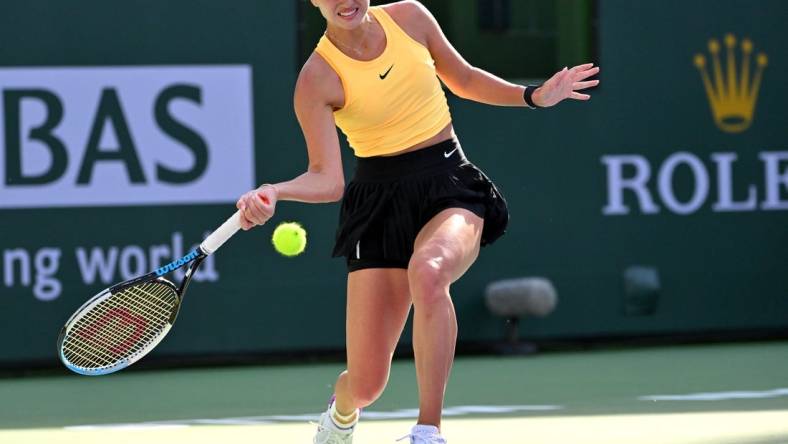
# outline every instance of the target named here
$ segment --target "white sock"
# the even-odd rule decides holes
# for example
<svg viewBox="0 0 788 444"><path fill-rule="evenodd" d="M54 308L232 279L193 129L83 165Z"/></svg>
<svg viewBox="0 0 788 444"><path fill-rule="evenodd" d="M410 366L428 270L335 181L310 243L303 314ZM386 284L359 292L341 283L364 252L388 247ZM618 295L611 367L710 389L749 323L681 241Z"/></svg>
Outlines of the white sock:
<svg viewBox="0 0 788 444"><path fill-rule="evenodd" d="M336 408L336 402L333 402L329 410L329 415L333 423L336 427L342 431L352 431L352 430L358 422L359 418L359 413L358 408L350 415L345 416L338 412Z"/></svg>

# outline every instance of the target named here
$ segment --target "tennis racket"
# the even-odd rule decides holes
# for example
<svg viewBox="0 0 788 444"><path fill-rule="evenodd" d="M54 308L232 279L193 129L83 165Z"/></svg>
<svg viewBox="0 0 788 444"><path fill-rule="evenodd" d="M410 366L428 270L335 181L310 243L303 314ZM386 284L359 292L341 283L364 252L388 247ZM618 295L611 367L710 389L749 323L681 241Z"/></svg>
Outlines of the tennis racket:
<svg viewBox="0 0 788 444"><path fill-rule="evenodd" d="M186 290L195 272L206 257L212 254L240 229L240 212L236 212L193 251L143 276L119 283L102 291L83 304L68 320L60 332L57 344L59 357L67 368L82 375L104 375L122 370L140 359L152 350L169 332L177 316ZM187 269L178 287L162 276L187 265Z"/></svg>

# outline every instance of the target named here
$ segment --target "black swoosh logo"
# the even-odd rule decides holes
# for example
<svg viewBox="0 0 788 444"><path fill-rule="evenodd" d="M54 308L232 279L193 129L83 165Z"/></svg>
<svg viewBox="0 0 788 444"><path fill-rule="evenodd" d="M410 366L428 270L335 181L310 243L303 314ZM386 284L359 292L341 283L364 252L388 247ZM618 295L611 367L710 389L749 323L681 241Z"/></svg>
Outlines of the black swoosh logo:
<svg viewBox="0 0 788 444"><path fill-rule="evenodd" d="M379 74L380 79L383 80L386 78L393 67L394 65L392 64L384 74Z"/></svg>

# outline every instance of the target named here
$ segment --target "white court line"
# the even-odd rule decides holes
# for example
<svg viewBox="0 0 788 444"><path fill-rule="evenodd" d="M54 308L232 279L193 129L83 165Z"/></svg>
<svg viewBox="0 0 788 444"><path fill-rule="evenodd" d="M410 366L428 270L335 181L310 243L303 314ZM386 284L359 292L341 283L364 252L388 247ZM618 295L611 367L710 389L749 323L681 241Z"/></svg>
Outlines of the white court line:
<svg viewBox="0 0 788 444"><path fill-rule="evenodd" d="M67 430L78 431L101 429L130 429L186 427L194 425L256 425L289 422L301 422L318 421L320 413L313 414L281 415L210 419L194 419L159 421L152 421L136 423L101 424L70 426L63 427ZM488 406L472 405L466 406L447 407L443 411L444 416L451 417L486 414L507 414L532 411L550 411L561 410L564 406L552 405L524 405L502 406ZM363 418L374 420L407 419L414 419L418 417L418 409L401 409L392 411L363 411Z"/></svg>
<svg viewBox="0 0 788 444"><path fill-rule="evenodd" d="M100 429L141 429L164 428L178 428L196 425L260 425L282 423L318 421L320 413L309 414L256 416L228 418L208 418L141 422L135 423L95 424L71 426L64 427L64 429L78 431ZM639 401L717 401L749 399L767 399L788 396L788 387L762 391L735 391L661 395L650 395L638 397ZM509 414L521 412L538 412L564 410L564 406L556 405L528 405L494 406L472 405L449 407L445 408L442 414L446 417L457 417L475 415ZM363 418L369 420L380 420L413 419L418 417L418 409L400 409L391 411L363 411Z"/></svg>
<svg viewBox="0 0 788 444"><path fill-rule="evenodd" d="M643 401L719 401L741 399L762 399L775 398L784 396L788 396L788 388L777 388L777 389L762 391L738 391L716 392L697 393L678 395L654 395L642 396L636 399Z"/></svg>

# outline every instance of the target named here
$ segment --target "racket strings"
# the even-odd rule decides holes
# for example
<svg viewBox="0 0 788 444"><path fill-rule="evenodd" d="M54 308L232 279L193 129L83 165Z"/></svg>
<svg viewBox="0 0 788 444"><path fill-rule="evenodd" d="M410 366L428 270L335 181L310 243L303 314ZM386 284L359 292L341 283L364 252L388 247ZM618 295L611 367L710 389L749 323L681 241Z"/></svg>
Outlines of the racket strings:
<svg viewBox="0 0 788 444"><path fill-rule="evenodd" d="M82 341L74 341L68 345L72 345L71 350L78 359L72 358L74 364L87 367L92 365L100 367L110 365L118 361L118 356L124 350L119 348L124 343L126 352L133 353L132 344L126 344L135 335L144 341L150 337L150 333L146 335L140 334L139 329L141 322L129 322L129 315L123 316L126 311L118 311L116 300L112 303L106 304L109 308L103 317L98 317L94 315L86 316L83 322L77 324L79 329L72 332Z"/></svg>
<svg viewBox="0 0 788 444"><path fill-rule="evenodd" d="M107 317L101 317L102 321L98 321L99 325L92 324L89 332L94 338L99 339L96 334L96 327L104 327L105 341L98 341L103 345L108 346L113 354L108 355L114 360L116 354L132 354L138 350L131 349L134 343L146 344L161 332L161 328L155 328L165 326L171 312L156 309L158 304L162 302L161 295L171 291L166 285L156 291L151 291L150 284L140 288L132 287L128 288L119 293L109 306L108 314L113 322L106 322ZM146 328L150 320L154 321L150 328ZM91 316L95 318L87 321L95 320L96 316Z"/></svg>
<svg viewBox="0 0 788 444"><path fill-rule="evenodd" d="M92 365L105 366L114 364L119 360L134 354L158 336L169 317L169 313L155 309L156 305L162 302L161 296L172 291L168 286L158 284L159 289L153 288L151 283L137 288L132 287L112 296L105 301L103 307L96 307L77 324L82 329L73 332L74 336L81 332L82 343L75 341L74 353L79 359L74 364L85 366ZM147 328L150 320L154 320L152 328Z"/></svg>
<svg viewBox="0 0 788 444"><path fill-rule="evenodd" d="M111 295L93 307L74 323L63 343L63 356L74 365L86 368L100 368L114 365L144 349L166 331L171 316L178 304L177 294L173 288L161 282L149 282L129 287Z"/></svg>
<svg viewBox="0 0 788 444"><path fill-rule="evenodd" d="M102 325L104 335L109 339L108 343L117 344L121 344L132 336L136 332L140 322L128 322L129 315L124 316L121 314L120 319L116 321L107 322ZM166 314L157 309L155 313L144 305L144 300L136 296L140 292L132 287L126 290L131 292L130 297L137 306L140 312L149 317L163 316ZM154 338L153 332L148 331L143 334L143 341ZM96 321L97 316L93 315L85 319L86 322ZM96 351L95 349L87 347L78 347L84 351ZM95 333L96 326L92 325L89 329L91 333ZM116 307L110 310L115 315L122 312L118 312ZM104 354L107 359L114 359L111 355ZM117 299L112 304L117 307ZM125 323L124 325L118 325Z"/></svg>

